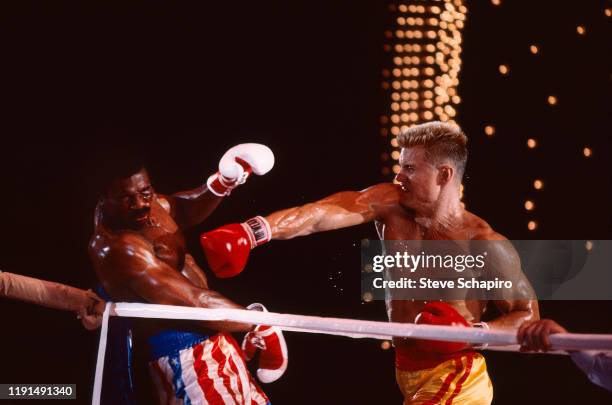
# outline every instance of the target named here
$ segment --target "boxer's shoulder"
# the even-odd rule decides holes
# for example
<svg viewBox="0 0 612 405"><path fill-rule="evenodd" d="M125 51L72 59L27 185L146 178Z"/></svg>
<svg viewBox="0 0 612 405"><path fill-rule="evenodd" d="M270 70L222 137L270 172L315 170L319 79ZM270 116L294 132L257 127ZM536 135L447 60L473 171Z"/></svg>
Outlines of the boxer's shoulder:
<svg viewBox="0 0 612 405"><path fill-rule="evenodd" d="M99 258L106 264L113 266L121 265L141 260L154 254L154 249L150 242L144 237L138 233L126 231L127 232L119 232L108 238L104 244L99 246L100 256Z"/></svg>
<svg viewBox="0 0 612 405"><path fill-rule="evenodd" d="M154 267L158 260L155 255L155 251L149 242L143 236L130 232L124 232L115 235L107 245L101 249L97 259L94 260L97 274L101 278L114 283L123 283L132 278L141 276L146 270Z"/></svg>
<svg viewBox="0 0 612 405"><path fill-rule="evenodd" d="M383 183L379 183L369 187L362 191L365 192L372 193L387 194L389 193L394 194L399 194L401 191L399 185L389 182L385 182Z"/></svg>
<svg viewBox="0 0 612 405"><path fill-rule="evenodd" d="M490 258L494 256L499 264L495 267L505 271L514 269L517 262L518 256L515 249L510 241L503 235L497 232L485 221L475 216L475 219L471 226L474 227L470 230L472 235L471 239L474 241L491 241L491 243L486 243L486 250L488 253ZM499 263L504 263L504 265L500 265Z"/></svg>
<svg viewBox="0 0 612 405"><path fill-rule="evenodd" d="M375 212L377 221L384 223L394 222L405 216L405 209L400 205L401 191L398 185L391 183L381 183L364 190L372 208Z"/></svg>
<svg viewBox="0 0 612 405"><path fill-rule="evenodd" d="M470 212L466 211L466 220L468 232L471 236L470 239L475 240L508 240L504 236L495 231L490 224L485 221L485 220Z"/></svg>
<svg viewBox="0 0 612 405"><path fill-rule="evenodd" d="M390 205L399 204L401 190L399 186L395 184L391 183L380 183L366 189L361 192L364 197L369 199L373 203L381 205Z"/></svg>
<svg viewBox="0 0 612 405"><path fill-rule="evenodd" d="M169 196L161 195L157 195L156 201L152 204L151 209L151 215L155 220L156 223L163 226L163 227L167 228L173 232L177 230L178 226L175 221L175 216L176 212L173 197Z"/></svg>
<svg viewBox="0 0 612 405"><path fill-rule="evenodd" d="M169 199L165 196L161 195L157 195L157 202L161 208L169 214L172 214L172 208Z"/></svg>
<svg viewBox="0 0 612 405"><path fill-rule="evenodd" d="M500 241L505 241L508 239L501 234L497 232L488 224L484 223L477 227L474 231L474 235L472 239L475 240Z"/></svg>

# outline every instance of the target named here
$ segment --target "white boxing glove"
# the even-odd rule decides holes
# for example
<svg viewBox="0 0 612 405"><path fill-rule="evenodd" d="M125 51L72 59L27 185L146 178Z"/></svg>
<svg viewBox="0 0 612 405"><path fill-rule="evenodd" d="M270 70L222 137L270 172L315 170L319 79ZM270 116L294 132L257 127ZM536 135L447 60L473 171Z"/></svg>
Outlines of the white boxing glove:
<svg viewBox="0 0 612 405"><path fill-rule="evenodd" d="M210 191L217 196L227 196L236 187L246 181L251 172L260 175L265 174L271 170L274 165L274 155L270 148L262 144L250 143L237 145L229 149L222 157L219 163L219 171L208 178L207 185Z"/></svg>

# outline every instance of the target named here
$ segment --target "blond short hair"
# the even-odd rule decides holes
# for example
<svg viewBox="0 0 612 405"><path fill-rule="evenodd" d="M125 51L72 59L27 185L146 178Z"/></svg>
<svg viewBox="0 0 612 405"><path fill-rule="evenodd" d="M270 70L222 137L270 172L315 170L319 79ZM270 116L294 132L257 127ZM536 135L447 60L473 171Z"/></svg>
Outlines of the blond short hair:
<svg viewBox="0 0 612 405"><path fill-rule="evenodd" d="M422 146L425 150L427 159L433 164L437 164L449 160L453 163L457 170L458 178L461 179L465 170L468 155L467 144L468 139L459 126L439 121L434 121L413 126L401 132L397 137L399 146L403 148L408 148L418 146Z"/></svg>

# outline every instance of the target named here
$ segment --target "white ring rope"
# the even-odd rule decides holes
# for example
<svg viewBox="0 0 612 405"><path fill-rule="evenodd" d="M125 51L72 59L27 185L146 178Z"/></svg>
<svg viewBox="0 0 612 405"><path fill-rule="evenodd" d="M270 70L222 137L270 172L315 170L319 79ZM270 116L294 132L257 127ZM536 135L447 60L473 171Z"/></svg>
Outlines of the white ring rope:
<svg viewBox="0 0 612 405"><path fill-rule="evenodd" d="M299 315L254 311L239 309L213 309L138 303L107 303L103 317L92 400L92 405L100 405L102 382L109 316L211 321L230 321L277 326L285 331L289 331L338 335L354 338L370 338L388 340L393 336L488 344L487 350L518 351L516 332L461 327L409 324ZM547 353L556 354L567 354L559 350L612 350L612 335L584 334L575 334L565 333L551 335L550 340L554 351Z"/></svg>
<svg viewBox="0 0 612 405"><path fill-rule="evenodd" d="M515 331L488 330L481 328L466 328L449 326L421 325L391 322L385 322L310 316L254 311L239 309L212 309L137 303L115 303L112 308L111 315L124 317L155 318L212 321L230 321L277 326L284 330L339 335L357 338L371 338L387 340L393 336L465 342L503 346L518 344ZM612 335L563 333L549 336L553 350L612 350Z"/></svg>
<svg viewBox="0 0 612 405"><path fill-rule="evenodd" d="M103 315L100 336L94 383L92 401L92 405L99 405L101 396L102 382L107 341L108 326L109 316L111 312L110 308L113 304L107 301Z"/></svg>

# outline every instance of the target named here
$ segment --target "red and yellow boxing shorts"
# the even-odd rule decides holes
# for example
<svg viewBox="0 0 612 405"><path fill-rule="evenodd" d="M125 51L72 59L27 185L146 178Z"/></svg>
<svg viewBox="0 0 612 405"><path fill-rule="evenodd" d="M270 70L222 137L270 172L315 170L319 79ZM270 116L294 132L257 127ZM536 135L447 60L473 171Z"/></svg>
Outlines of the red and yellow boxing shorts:
<svg viewBox="0 0 612 405"><path fill-rule="evenodd" d="M396 354L396 380L404 397L404 405L410 405L414 404L425 405L443 404L447 405L454 404L487 405L491 403L493 396L493 390L491 381L488 375L484 357L480 354L472 351L460 353L430 368L425 368L416 370L411 367L401 367L405 364L400 353Z"/></svg>

